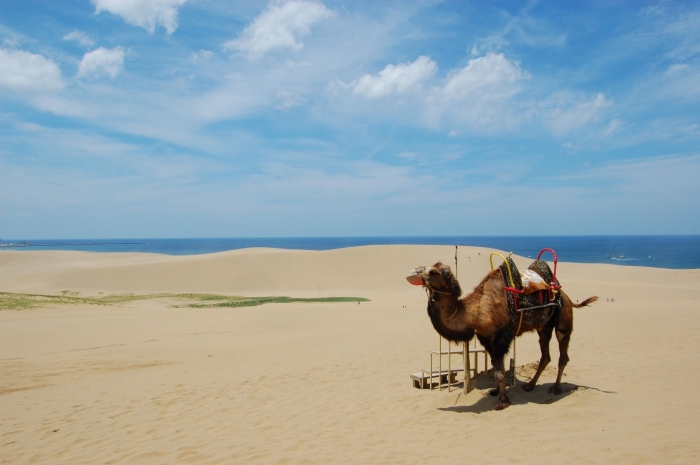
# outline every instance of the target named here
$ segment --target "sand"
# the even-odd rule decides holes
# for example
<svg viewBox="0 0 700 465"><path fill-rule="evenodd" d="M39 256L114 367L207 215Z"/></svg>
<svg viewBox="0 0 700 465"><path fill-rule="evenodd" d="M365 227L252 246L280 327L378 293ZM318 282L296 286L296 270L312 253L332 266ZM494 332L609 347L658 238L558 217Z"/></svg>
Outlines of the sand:
<svg viewBox="0 0 700 465"><path fill-rule="evenodd" d="M700 362L700 270L675 270L561 263L557 275L573 301L599 294L601 301L577 312L561 396L546 393L555 378L556 361L545 371L534 393L510 388L511 408L495 412L495 399L486 394L491 382L483 376L474 392L414 389L408 374L429 366L429 353L439 342L426 314L426 295L420 287L409 286L403 278L413 266L454 261L454 248L429 246L373 246L321 252L255 249L182 257L147 254L99 254L74 252L0 251L0 292L57 294L66 290L89 296L117 293L216 293L229 295L315 297L350 296L371 298L371 302L271 304L245 308L176 308L170 299L143 300L111 306L73 305L0 312L0 463L147 463L151 464L302 463L692 463L700 463L698 373ZM470 291L490 269L487 249L460 247L458 276L463 289ZM535 335L529 334L517 339L518 369L522 381L540 356ZM517 257L518 266L526 266L531 260ZM559 352L552 343L554 361Z"/></svg>

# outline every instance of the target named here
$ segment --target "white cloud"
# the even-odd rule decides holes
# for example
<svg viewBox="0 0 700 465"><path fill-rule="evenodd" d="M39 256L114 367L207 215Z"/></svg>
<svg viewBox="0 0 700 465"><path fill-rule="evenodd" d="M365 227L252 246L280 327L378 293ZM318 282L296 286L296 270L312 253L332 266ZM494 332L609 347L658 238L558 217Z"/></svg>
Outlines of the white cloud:
<svg viewBox="0 0 700 465"><path fill-rule="evenodd" d="M658 95L662 98L681 98L687 101L696 100L700 95L700 86L697 85L700 80L700 67L693 66L683 63L670 65L663 75L660 84L657 88Z"/></svg>
<svg viewBox="0 0 700 465"><path fill-rule="evenodd" d="M347 91L354 85L354 82L348 84L338 79L334 79L327 84L325 91L328 95L333 97L344 94Z"/></svg>
<svg viewBox="0 0 700 465"><path fill-rule="evenodd" d="M522 108L516 108L512 103L512 97L523 91L523 82L530 79L529 73L521 69L519 62L510 60L502 54L489 53L485 56L471 59L465 67L450 71L440 85L426 85L438 71L438 64L428 57L422 56L413 62L387 66L376 75L366 75L348 84L336 79L327 84L326 92L333 98L351 93L376 101L382 98L401 97L401 110L397 114L396 106L376 105L372 108L372 115L379 118L391 118L418 123L440 131L446 124L456 131L468 127L495 129L514 126L524 118Z"/></svg>
<svg viewBox="0 0 700 465"><path fill-rule="evenodd" d="M279 102L274 108L281 110L286 110L304 103L304 98L296 92L287 90L281 90L275 95Z"/></svg>
<svg viewBox="0 0 700 465"><path fill-rule="evenodd" d="M689 65L684 63L677 63L679 64L674 64L669 66L667 70L664 74L667 77L672 77L682 73L691 68L690 67Z"/></svg>
<svg viewBox="0 0 700 465"><path fill-rule="evenodd" d="M676 60L687 60L700 54L700 11L691 9L687 9L680 5L667 4L669 11L664 11L659 14L655 25L659 30L663 30L663 40L674 39L674 45L665 53L666 57Z"/></svg>
<svg viewBox="0 0 700 465"><path fill-rule="evenodd" d="M401 94L415 88L421 81L434 75L437 69L437 64L427 56L420 56L417 60L411 63L404 63L396 65L388 64L377 76L365 75L352 85L354 93L358 94L370 99L374 99L384 97L393 94Z"/></svg>
<svg viewBox="0 0 700 465"><path fill-rule="evenodd" d="M95 13L98 14L103 11L107 11L113 14L121 17L128 23L133 25L142 27L151 33L153 33L158 24L165 28L168 34L172 34L178 27L178 8L182 6L188 0L90 0L95 6Z"/></svg>
<svg viewBox="0 0 700 465"><path fill-rule="evenodd" d="M210 59L213 55L213 51L207 50L202 49L197 52L193 52L191 55L191 59L193 62L206 61Z"/></svg>
<svg viewBox="0 0 700 465"><path fill-rule="evenodd" d="M244 53L251 59L259 58L271 50L283 48L299 51L303 48L303 43L299 41L299 38L308 34L312 25L320 21L333 17L334 13L326 8L324 4L303 0L293 0L284 2L273 1L251 24L246 27L238 38L222 44L225 49L238 51Z"/></svg>
<svg viewBox="0 0 700 465"><path fill-rule="evenodd" d="M232 118L239 118L244 115L249 114L262 108L274 106L275 94L270 85L263 77L256 81L239 74L228 75L228 80L225 84L202 93L186 101L185 105L188 109L187 116L202 121L209 122L220 121Z"/></svg>
<svg viewBox="0 0 700 465"><path fill-rule="evenodd" d="M0 49L0 87L5 87L16 90L29 90L46 91L57 90L63 87L63 82L60 69L57 64L41 55L35 54L19 50L12 50Z"/></svg>
<svg viewBox="0 0 700 465"><path fill-rule="evenodd" d="M113 80L122 71L124 59L124 51L120 46L113 49L106 49L101 47L85 54L80 62L78 74L79 77L97 77L108 76Z"/></svg>
<svg viewBox="0 0 700 465"><path fill-rule="evenodd" d="M510 61L502 54L489 53L485 56L469 60L467 66L459 70L450 73L444 86L439 93L439 99L445 101L461 100L473 97L481 99L487 97L491 99L509 97L518 92L517 88L514 84L519 81L530 79L529 73L520 69L519 63Z"/></svg>
<svg viewBox="0 0 700 465"><path fill-rule="evenodd" d="M619 125L620 121L618 120L612 120L604 132L602 137L605 138L607 137L615 131Z"/></svg>
<svg viewBox="0 0 700 465"><path fill-rule="evenodd" d="M94 45L94 40L91 38L84 32L77 30L75 30L65 35L61 38L66 41L75 41L82 45L86 47Z"/></svg>
<svg viewBox="0 0 700 465"><path fill-rule="evenodd" d="M490 37L480 38L476 39L471 51L471 54L477 56L483 55L485 53L494 53L502 49L508 45L508 43L503 37L497 36L488 36Z"/></svg>
<svg viewBox="0 0 700 465"><path fill-rule="evenodd" d="M604 94L598 94L590 100L586 100L580 96L577 96L567 92L560 92L555 94L541 105L542 116L545 124L554 134L561 135L572 131L577 130L590 123L599 122L603 113L603 109L614 104L612 101L605 98ZM609 125L604 135L606 136L613 132L618 123L613 121Z"/></svg>
<svg viewBox="0 0 700 465"><path fill-rule="evenodd" d="M697 174L700 170L700 155L692 154L684 156L662 156L612 161L611 163L588 171L573 173L568 182L577 182L590 183L589 191L595 191L597 183L609 184L604 194L615 200L609 204L589 204L591 210L598 208L601 212L624 203L626 209L625 213L631 221L649 224L644 228L673 230L674 226L662 225L665 219L676 225L689 220L687 206L700 203L700 192L697 188Z"/></svg>

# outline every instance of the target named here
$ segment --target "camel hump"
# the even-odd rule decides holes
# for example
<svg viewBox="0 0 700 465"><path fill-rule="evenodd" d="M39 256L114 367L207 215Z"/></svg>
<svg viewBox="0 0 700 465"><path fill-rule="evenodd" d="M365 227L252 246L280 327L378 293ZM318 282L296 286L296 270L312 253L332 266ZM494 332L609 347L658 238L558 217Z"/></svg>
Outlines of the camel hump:
<svg viewBox="0 0 700 465"><path fill-rule="evenodd" d="M508 266L505 261L499 268L503 274L504 280L508 287L513 287L519 290L523 290L523 280L521 274L512 258L507 257ZM553 273L548 263L544 260L537 259L527 268L538 274L548 286L553 282ZM510 277L512 275L513 282L511 282ZM559 281L557 280L556 284L560 285ZM508 269L508 268L510 268L510 274Z"/></svg>
<svg viewBox="0 0 700 465"><path fill-rule="evenodd" d="M545 260L538 259L533 262L528 268L530 270L535 271L538 275L542 277L547 284L552 283L553 274L551 269L548 264ZM557 284L559 284L557 280Z"/></svg>

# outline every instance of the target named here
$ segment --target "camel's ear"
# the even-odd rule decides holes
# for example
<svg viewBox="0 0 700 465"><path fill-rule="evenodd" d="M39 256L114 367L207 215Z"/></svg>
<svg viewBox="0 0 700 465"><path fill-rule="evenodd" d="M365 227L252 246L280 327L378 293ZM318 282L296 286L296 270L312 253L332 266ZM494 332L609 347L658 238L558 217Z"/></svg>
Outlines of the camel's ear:
<svg viewBox="0 0 700 465"><path fill-rule="evenodd" d="M457 296L461 295L461 289L457 281L455 276L453 275L449 266L445 266L442 270L442 277L445 284L450 288L450 292Z"/></svg>
<svg viewBox="0 0 700 465"><path fill-rule="evenodd" d="M444 266L442 270L442 275L443 279L448 280L451 274L451 270L449 266Z"/></svg>

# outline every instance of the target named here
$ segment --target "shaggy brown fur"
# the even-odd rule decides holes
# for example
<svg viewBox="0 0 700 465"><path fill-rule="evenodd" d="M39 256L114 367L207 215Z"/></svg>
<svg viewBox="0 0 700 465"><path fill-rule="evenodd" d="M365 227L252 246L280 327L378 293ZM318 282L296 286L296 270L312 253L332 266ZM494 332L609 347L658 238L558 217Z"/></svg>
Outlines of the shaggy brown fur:
<svg viewBox="0 0 700 465"><path fill-rule="evenodd" d="M522 386L525 391L533 391L541 374L550 361L549 344L554 331L559 342L559 368L556 381L548 392L555 394L561 394L561 377L568 360L568 346L573 327L573 308L585 307L598 300L597 296L590 297L579 304L574 304L562 290L562 309L556 309L550 320L540 326L531 326L524 323L516 336L517 326L509 319L504 277L499 269L493 270L479 283L471 294L461 299L461 288L449 267L439 262L429 268L421 269L420 273L424 287L429 291L428 314L433 325L437 332L447 339L456 342L469 342L475 334L488 352L491 358L498 387L490 393L498 397L497 410L505 409L510 405L505 386L504 358L507 353L514 338L526 332L537 331L542 355L535 375L530 382Z"/></svg>

